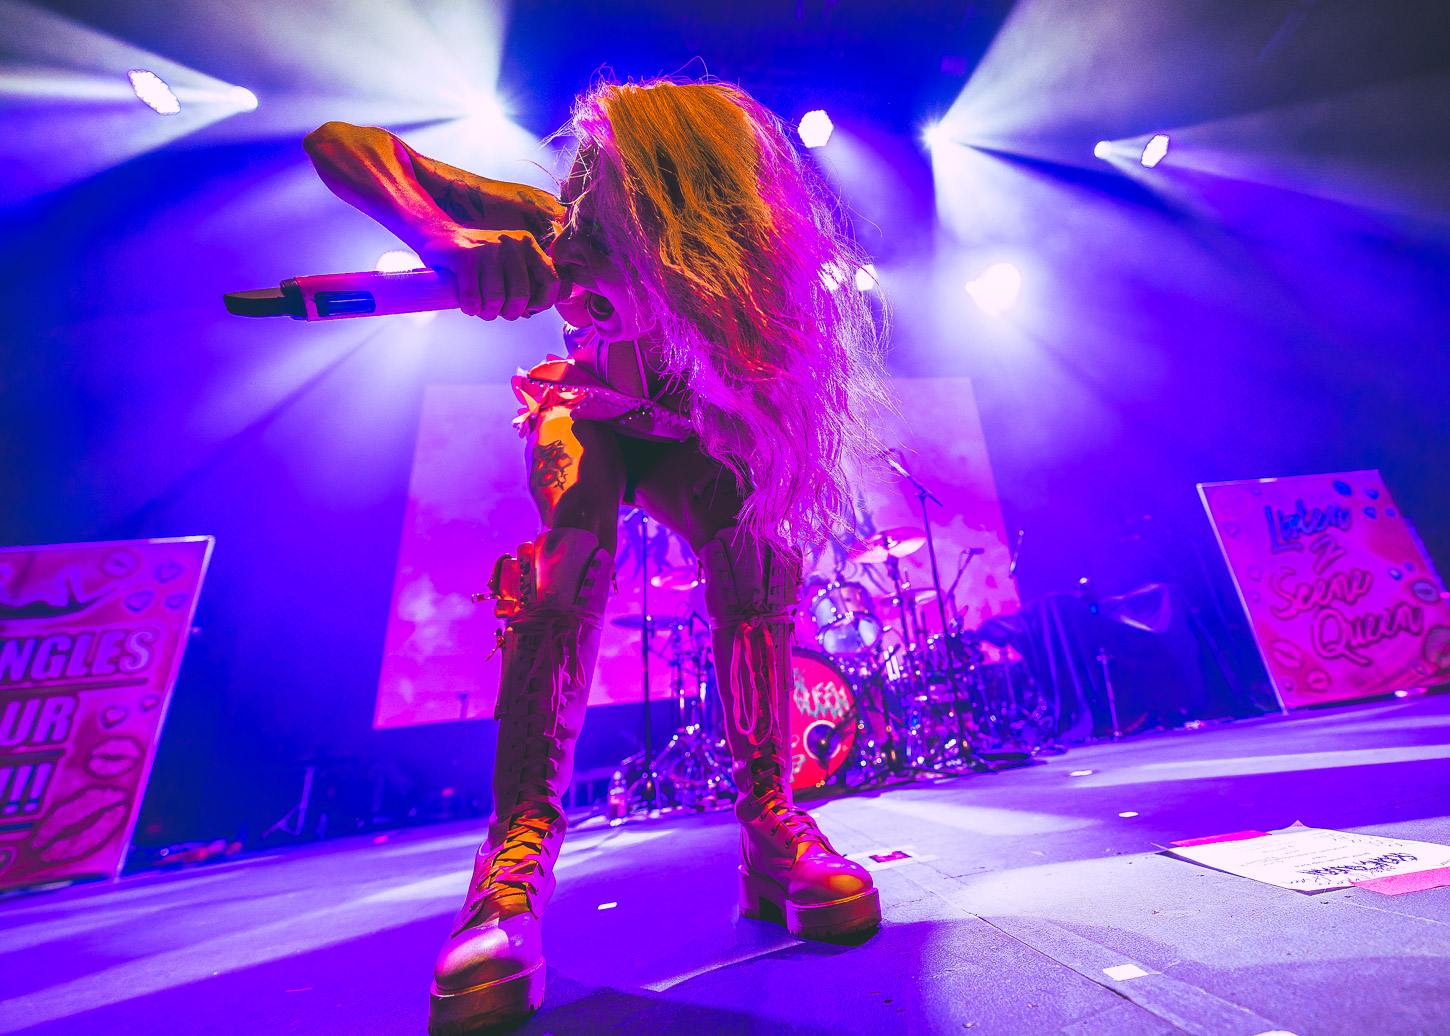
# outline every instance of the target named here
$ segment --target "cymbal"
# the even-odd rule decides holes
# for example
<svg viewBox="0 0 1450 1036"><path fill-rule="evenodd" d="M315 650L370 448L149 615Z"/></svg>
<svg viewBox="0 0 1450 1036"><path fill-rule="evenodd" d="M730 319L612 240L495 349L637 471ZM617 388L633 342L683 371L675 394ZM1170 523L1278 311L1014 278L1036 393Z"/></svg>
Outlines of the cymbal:
<svg viewBox="0 0 1450 1036"><path fill-rule="evenodd" d="M693 589L701 583L698 567L694 565L682 565L667 569L651 577L650 582L651 586L668 591L681 592L687 592Z"/></svg>
<svg viewBox="0 0 1450 1036"><path fill-rule="evenodd" d="M876 564L885 562L888 557L904 557L920 549L926 542L925 531L914 527L899 527L880 532L856 544L847 554L849 560L863 563Z"/></svg>
<svg viewBox="0 0 1450 1036"><path fill-rule="evenodd" d="M652 633L657 634L684 627L688 625L689 620L666 616L648 616L648 623ZM629 614L612 619L612 624L618 627L631 630L640 630L644 627L646 618L637 614Z"/></svg>
<svg viewBox="0 0 1450 1036"><path fill-rule="evenodd" d="M932 600L938 595L934 587L922 587L920 588L904 588L903 594L913 606L921 602ZM886 594L875 598L875 603L884 607L896 607L898 602L895 594Z"/></svg>

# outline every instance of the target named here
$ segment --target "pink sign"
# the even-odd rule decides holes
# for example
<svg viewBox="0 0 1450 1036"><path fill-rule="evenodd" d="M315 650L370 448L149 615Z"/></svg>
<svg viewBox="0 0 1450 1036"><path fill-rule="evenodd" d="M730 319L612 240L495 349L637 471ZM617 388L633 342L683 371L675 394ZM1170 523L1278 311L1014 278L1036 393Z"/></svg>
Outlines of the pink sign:
<svg viewBox="0 0 1450 1036"><path fill-rule="evenodd" d="M1366 697L1450 680L1450 597L1413 530L1390 496L1377 470L1207 484L1198 486L1282 707L1291 708Z"/></svg>
<svg viewBox="0 0 1450 1036"><path fill-rule="evenodd" d="M213 543L211 536L0 549L0 889L84 876L116 875L121 869L147 781Z"/></svg>
<svg viewBox="0 0 1450 1036"><path fill-rule="evenodd" d="M491 658L499 623L488 604L473 604L469 595L484 590L496 557L537 535L541 527L525 481L524 449L511 422L518 407L508 384L431 386L426 391L411 476L374 719L377 728L490 717L497 694L499 661ZM906 463L943 503L930 505L943 582L956 585L947 613L975 627L988 617L1019 609L1006 532L968 379L895 379L903 419L891 433ZM617 592L608 602L591 700L593 705L639 702L643 691L642 646L638 623L646 593L639 564L641 530L625 508L619 531ZM875 482L863 488L860 503L862 532L921 525L920 509L911 487L883 465ZM885 625L898 626L896 614L884 601L893 594L884 566L848 562L840 549L828 549L807 560L811 572L860 584L855 600L878 610ZM652 577L669 568L689 574L696 562L686 543L650 521L647 572ZM650 587L647 591L650 615L681 621L704 610L702 593ZM655 701L672 695L674 676L664 657L668 634L656 635L649 667L650 693ZM925 549L902 559L902 573L914 587L924 587L932 578ZM816 629L802 606L798 642L805 648L817 648ZM934 630L941 622L934 603L922 597L922 625Z"/></svg>

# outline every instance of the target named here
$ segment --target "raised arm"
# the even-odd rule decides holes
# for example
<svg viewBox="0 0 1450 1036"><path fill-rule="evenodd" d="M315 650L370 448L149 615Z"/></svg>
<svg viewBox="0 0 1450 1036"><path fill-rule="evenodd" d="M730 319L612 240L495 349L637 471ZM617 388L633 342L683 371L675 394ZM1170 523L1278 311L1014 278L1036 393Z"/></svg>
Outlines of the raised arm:
<svg viewBox="0 0 1450 1036"><path fill-rule="evenodd" d="M416 251L428 265L452 271L458 278L462 311L489 319L500 315L509 319L553 305L559 283L545 251L565 210L551 194L531 187L485 178L422 156L386 130L329 122L304 138L304 146L322 180L335 194L376 220Z"/></svg>

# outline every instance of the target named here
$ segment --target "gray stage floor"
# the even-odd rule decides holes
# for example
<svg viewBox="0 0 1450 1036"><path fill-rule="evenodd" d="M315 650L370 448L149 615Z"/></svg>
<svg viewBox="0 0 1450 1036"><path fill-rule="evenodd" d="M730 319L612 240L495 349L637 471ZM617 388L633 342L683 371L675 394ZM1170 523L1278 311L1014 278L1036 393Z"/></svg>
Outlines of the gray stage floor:
<svg viewBox="0 0 1450 1036"><path fill-rule="evenodd" d="M822 803L814 811L843 852L904 849L913 859L877 872L887 923L862 946L804 944L771 925L738 919L734 898L734 830L728 813L577 831L569 839L547 928L549 999L523 1033L1067 1033L1076 1036L1132 1036L1167 1032L1339 1034L1450 1033L1450 888L1389 897L1358 889L1305 896L1196 866L1158 853L1170 840L1294 822L1450 843L1450 696L1438 695L1287 718L1275 717L1080 748L1027 769L906 787ZM341 841L170 874L12 898L0 904L0 1031L39 1033L422 1033L430 964L463 893L478 823ZM1102 969L1127 962L1151 974L1118 983Z"/></svg>

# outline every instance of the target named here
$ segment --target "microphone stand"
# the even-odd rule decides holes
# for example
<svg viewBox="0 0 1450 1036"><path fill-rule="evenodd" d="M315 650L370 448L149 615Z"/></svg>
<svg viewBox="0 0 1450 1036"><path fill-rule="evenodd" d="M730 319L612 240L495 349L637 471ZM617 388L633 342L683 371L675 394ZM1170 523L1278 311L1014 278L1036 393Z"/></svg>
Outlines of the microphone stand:
<svg viewBox="0 0 1450 1036"><path fill-rule="evenodd" d="M993 767L968 746L961 691L957 676L957 652L947 623L945 603L934 546L934 540L927 502L931 501L939 507L945 507L905 466L892 451L887 451L885 457L891 468L914 487L922 515L931 570L947 657L947 674L955 705L959 737L958 746L959 756L974 769L990 771Z"/></svg>

